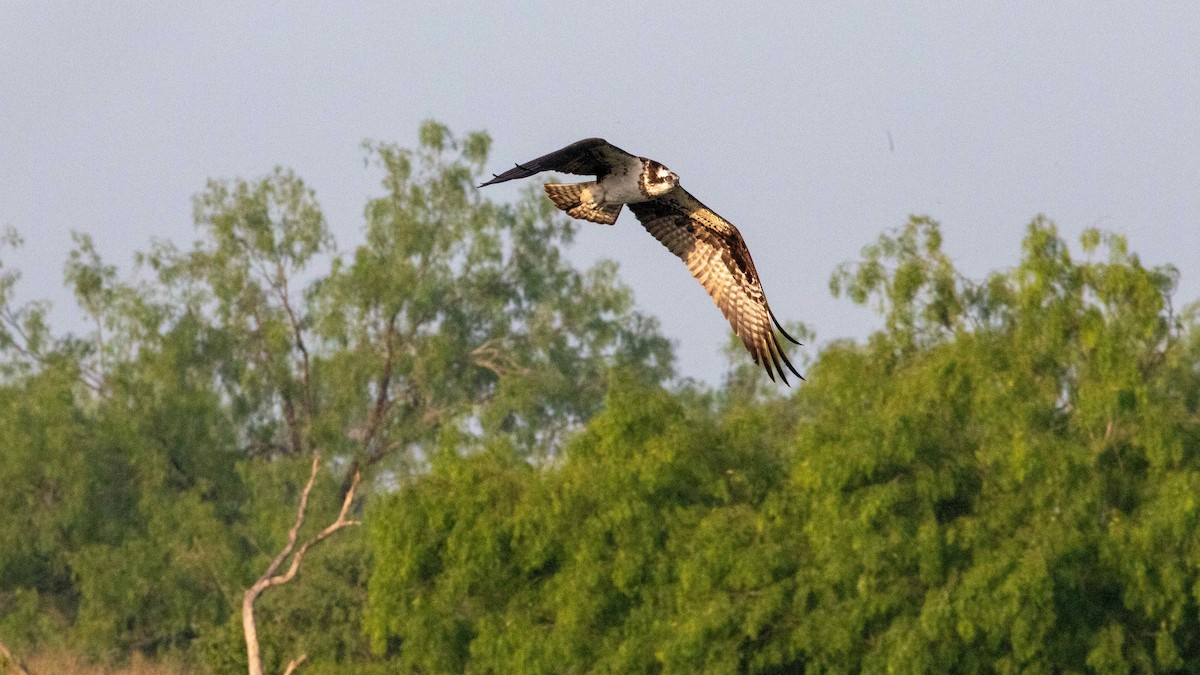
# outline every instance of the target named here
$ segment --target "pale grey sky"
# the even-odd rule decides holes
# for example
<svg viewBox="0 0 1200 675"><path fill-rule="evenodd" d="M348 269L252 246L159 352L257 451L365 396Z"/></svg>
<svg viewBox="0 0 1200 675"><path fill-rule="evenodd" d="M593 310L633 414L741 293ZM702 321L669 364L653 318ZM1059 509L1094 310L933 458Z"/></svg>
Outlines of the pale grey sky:
<svg viewBox="0 0 1200 675"><path fill-rule="evenodd" d="M831 298L826 284L833 268L912 213L930 214L945 226L946 247L965 272L975 275L1015 262L1026 222L1044 212L1072 239L1090 225L1123 232L1148 264L1174 262L1183 272L1180 303L1200 298L1200 9L1195 3L934 3L590 3L344 2L52 3L5 0L0 16L0 224L16 225L28 245L6 261L24 270L23 298L50 297L58 323L71 326L76 312L60 286L72 228L93 233L106 257L124 266L155 236L191 242L191 198L210 177L259 176L278 164L294 168L316 190L344 250L359 242L364 200L376 192L377 173L363 166L362 138L414 143L419 121L433 117L459 132L482 129L492 134L496 171L587 136L598 136L672 167L690 191L742 229L779 318L806 322L824 340L863 335L878 323L868 310ZM642 308L657 316L677 344L681 373L716 382L725 366L719 350L730 330L698 283L626 213L614 228L584 224L574 259L614 258ZM798 357L815 353L812 345L790 350Z"/></svg>

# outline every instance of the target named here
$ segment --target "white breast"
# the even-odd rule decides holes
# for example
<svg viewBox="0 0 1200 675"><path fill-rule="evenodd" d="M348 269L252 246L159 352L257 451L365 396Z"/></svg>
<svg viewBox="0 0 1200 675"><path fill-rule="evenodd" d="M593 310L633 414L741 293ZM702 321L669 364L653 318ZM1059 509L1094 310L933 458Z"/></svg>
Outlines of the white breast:
<svg viewBox="0 0 1200 675"><path fill-rule="evenodd" d="M598 182L603 191L603 201L607 204L624 204L642 202L648 199L641 189L641 164L640 160L616 169Z"/></svg>

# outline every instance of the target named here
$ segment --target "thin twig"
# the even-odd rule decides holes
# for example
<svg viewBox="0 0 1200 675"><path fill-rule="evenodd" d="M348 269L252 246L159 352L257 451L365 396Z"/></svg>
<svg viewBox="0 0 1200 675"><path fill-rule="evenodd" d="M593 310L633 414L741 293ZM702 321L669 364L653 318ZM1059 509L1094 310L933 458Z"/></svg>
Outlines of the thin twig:
<svg viewBox="0 0 1200 675"><path fill-rule="evenodd" d="M303 404L310 421L315 415L315 407L312 388L310 382L311 371L309 354L304 341L301 327L290 302L287 278L281 261L276 261L278 283L272 283L279 297L284 309L294 336L296 346L301 355L302 365L301 375L304 388Z"/></svg>
<svg viewBox="0 0 1200 675"><path fill-rule="evenodd" d="M298 666L306 660L308 654L304 653L299 656L291 660L287 665L283 675L291 675L296 670Z"/></svg>

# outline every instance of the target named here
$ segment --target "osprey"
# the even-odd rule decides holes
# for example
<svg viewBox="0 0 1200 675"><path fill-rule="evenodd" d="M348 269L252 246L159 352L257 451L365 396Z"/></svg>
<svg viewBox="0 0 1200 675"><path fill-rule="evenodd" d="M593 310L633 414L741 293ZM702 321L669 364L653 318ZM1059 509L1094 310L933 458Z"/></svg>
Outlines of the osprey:
<svg viewBox="0 0 1200 675"><path fill-rule="evenodd" d="M628 153L600 138L589 138L514 167L486 182L481 187L550 171L596 176L596 181L572 184L545 183L544 189L556 206L576 218L612 226L626 204L645 228L667 248L683 260L695 278L703 285L754 359L774 382L776 372L788 384L781 362L800 379L804 379L789 362L773 330L772 323L785 338L799 345L781 326L770 309L749 251L737 228L697 200L679 185L679 176L657 161Z"/></svg>

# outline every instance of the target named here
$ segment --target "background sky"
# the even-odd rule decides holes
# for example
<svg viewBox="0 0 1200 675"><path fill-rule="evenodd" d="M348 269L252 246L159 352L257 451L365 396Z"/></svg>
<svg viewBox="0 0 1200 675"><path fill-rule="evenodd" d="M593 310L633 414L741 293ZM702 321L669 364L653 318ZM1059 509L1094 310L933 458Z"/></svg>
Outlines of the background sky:
<svg viewBox="0 0 1200 675"><path fill-rule="evenodd" d="M378 191L378 172L363 165L362 139L415 144L419 122L432 117L459 133L486 129L493 137L492 169L500 170L584 137L601 136L626 150L659 160L678 173L689 191L741 228L775 311L783 321L802 321L817 332L817 344L789 350L801 360L831 338L863 336L880 323L869 310L829 296L832 269L912 213L930 215L944 224L945 246L962 270L973 276L1016 262L1025 225L1039 212L1051 218L1072 242L1088 226L1124 233L1147 264L1174 263L1182 272L1178 306L1200 297L1200 9L1196 3L976 3L729 2L359 3L53 3L0 0L0 222L18 227L27 245L3 261L24 271L21 298L50 298L58 326L86 330L60 280L73 229L90 232L107 258L129 270L133 254L158 236L184 244L194 239L190 199L211 178L258 177L277 165L292 167L315 189L343 251L361 241L363 204ZM681 263L654 241L626 211L614 228L584 223L573 257L580 264L613 257L643 310L657 316L677 346L682 374L717 383L727 364L719 349L729 337L728 325ZM513 198L516 187L491 187L495 199Z"/></svg>

